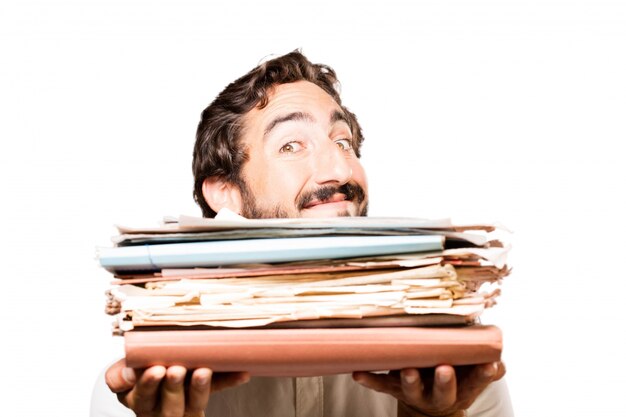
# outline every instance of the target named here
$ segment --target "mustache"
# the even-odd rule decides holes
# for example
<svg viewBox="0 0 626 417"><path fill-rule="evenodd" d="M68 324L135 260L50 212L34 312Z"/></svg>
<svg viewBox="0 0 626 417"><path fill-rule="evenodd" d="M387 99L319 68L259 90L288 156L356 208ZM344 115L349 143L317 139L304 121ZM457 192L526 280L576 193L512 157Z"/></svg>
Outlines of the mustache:
<svg viewBox="0 0 626 417"><path fill-rule="evenodd" d="M297 205L298 210L301 210L308 205L311 201L316 200L322 201L329 200L334 195L338 193L345 195L346 199L353 201L359 204L363 202L366 197L363 188L357 184L353 183L346 183L340 186L333 186L329 185L320 187L320 188L303 193L298 200Z"/></svg>

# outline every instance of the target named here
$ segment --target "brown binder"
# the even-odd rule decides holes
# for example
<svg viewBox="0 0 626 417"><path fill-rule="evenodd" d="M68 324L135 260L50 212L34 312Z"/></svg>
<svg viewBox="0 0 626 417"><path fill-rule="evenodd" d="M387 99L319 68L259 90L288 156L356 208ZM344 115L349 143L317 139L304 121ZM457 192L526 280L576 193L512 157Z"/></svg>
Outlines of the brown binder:
<svg viewBox="0 0 626 417"><path fill-rule="evenodd" d="M502 348L502 335L499 327L488 325L472 325L458 327L332 328L277 329L131 331L125 333L126 359L128 367L142 368L154 365L182 365L189 368L208 367L217 372L246 371L258 376L308 376L347 373L354 371L377 371L417 367L431 367L439 364L464 365L492 362L500 359Z"/></svg>

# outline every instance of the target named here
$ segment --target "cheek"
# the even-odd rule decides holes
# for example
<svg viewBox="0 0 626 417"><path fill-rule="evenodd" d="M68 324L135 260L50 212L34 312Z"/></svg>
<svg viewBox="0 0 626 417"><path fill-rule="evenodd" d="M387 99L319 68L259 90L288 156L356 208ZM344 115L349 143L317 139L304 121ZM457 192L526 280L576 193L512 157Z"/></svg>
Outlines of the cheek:
<svg viewBox="0 0 626 417"><path fill-rule="evenodd" d="M259 170L254 172L250 171L249 173L251 180L248 184L253 185L253 189L258 200L270 204L290 205L294 203L306 184L306 176L307 168L297 163L283 163L279 161L274 161L274 163L263 164L263 167L259 166L251 167Z"/></svg>
<svg viewBox="0 0 626 417"><path fill-rule="evenodd" d="M302 164L294 163L290 163L282 164L276 163L268 173L267 178L273 190L273 194L280 195L282 201L293 202L297 196L305 186L307 169Z"/></svg>
<svg viewBox="0 0 626 417"><path fill-rule="evenodd" d="M367 194L368 189L366 173L363 167L358 159L354 159L351 165L352 173L352 180L361 186Z"/></svg>
<svg viewBox="0 0 626 417"><path fill-rule="evenodd" d="M267 184L268 186L267 175L268 167L263 160L254 159L250 159L244 166L242 170L243 175L243 179L252 195L254 196L255 200L258 200L267 194Z"/></svg>

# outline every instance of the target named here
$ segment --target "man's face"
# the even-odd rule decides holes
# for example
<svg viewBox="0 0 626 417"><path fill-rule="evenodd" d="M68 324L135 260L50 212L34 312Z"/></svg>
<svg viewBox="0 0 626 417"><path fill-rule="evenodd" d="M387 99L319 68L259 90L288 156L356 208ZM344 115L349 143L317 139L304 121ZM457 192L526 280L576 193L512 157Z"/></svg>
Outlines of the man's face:
<svg viewBox="0 0 626 417"><path fill-rule="evenodd" d="M344 113L332 97L315 84L306 81L277 85L271 92L267 106L262 109L255 108L245 116L242 143L247 149L249 158L242 168L242 179L245 184L240 191L242 196L242 215L249 218L361 216L367 213L367 183L364 170L352 147L353 137Z"/></svg>

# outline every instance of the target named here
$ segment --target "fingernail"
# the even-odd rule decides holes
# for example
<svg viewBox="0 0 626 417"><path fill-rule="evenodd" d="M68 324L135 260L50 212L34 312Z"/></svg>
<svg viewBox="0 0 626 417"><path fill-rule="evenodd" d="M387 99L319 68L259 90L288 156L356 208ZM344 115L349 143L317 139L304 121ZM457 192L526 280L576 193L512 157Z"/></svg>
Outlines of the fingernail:
<svg viewBox="0 0 626 417"><path fill-rule="evenodd" d="M485 366L483 373L485 377L490 378L494 376L496 374L497 370L497 363L493 363L486 367Z"/></svg>
<svg viewBox="0 0 626 417"><path fill-rule="evenodd" d="M403 376L405 383L410 384L414 384L417 380L417 375L413 372L405 372Z"/></svg>
<svg viewBox="0 0 626 417"><path fill-rule="evenodd" d="M123 368L122 372L122 376L125 381L130 384L134 384L136 382L136 378L134 370L131 368Z"/></svg>
<svg viewBox="0 0 626 417"><path fill-rule="evenodd" d="M184 376L185 375L181 374L176 373L170 377L170 381L175 384L179 384L183 382Z"/></svg>
<svg viewBox="0 0 626 417"><path fill-rule="evenodd" d="M451 380L452 376L449 372L440 372L438 373L437 374L437 378L439 382L443 384L447 383Z"/></svg>
<svg viewBox="0 0 626 417"><path fill-rule="evenodd" d="M166 376L167 370L165 367L161 366L156 366L152 368L151 369L153 374L152 379L153 377L153 380L158 382Z"/></svg>
<svg viewBox="0 0 626 417"><path fill-rule="evenodd" d="M417 381L417 370L413 369L405 369L405 370L401 372L402 378L403 379L405 384L415 384L415 381Z"/></svg>
<svg viewBox="0 0 626 417"><path fill-rule="evenodd" d="M353 373L353 379L358 383L362 383L364 379L364 377L363 375L359 373L355 373L354 375Z"/></svg>
<svg viewBox="0 0 626 417"><path fill-rule="evenodd" d="M209 376L207 373L206 375L202 374L204 375L199 376L197 380L198 385L202 386L206 386L209 382Z"/></svg>

